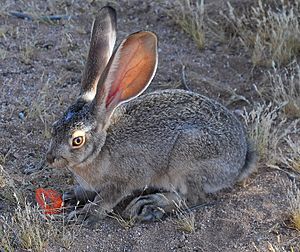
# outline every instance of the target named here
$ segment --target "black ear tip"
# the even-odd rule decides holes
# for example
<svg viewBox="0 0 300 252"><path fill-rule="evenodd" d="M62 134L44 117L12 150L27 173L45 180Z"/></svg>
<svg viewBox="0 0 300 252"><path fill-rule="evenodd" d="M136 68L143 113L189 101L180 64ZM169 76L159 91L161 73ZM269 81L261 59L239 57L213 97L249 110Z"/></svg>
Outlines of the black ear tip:
<svg viewBox="0 0 300 252"><path fill-rule="evenodd" d="M107 5L105 6L100 9L101 14L102 12L106 12L110 15L116 17L116 12L115 8L114 8L111 6L109 5Z"/></svg>
<svg viewBox="0 0 300 252"><path fill-rule="evenodd" d="M117 19L117 17L116 10L112 7L108 5L103 7L102 7L99 12L99 13L96 17L95 23L96 22L101 22L102 19L106 17L109 17L110 21L111 19L111 23L114 27L114 29L116 29Z"/></svg>
<svg viewBox="0 0 300 252"><path fill-rule="evenodd" d="M93 33L100 29L102 30L109 29L116 30L117 23L117 19L116 12L114 8L110 6L105 6L103 7L102 7L96 16L94 21L93 28Z"/></svg>

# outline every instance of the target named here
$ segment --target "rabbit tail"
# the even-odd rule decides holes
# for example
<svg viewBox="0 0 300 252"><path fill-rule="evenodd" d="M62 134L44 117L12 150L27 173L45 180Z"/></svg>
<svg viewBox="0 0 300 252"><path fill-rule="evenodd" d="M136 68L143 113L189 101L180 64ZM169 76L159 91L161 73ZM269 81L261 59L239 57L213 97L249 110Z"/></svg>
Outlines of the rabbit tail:
<svg viewBox="0 0 300 252"><path fill-rule="evenodd" d="M245 163L238 178L239 183L240 182L247 178L247 177L257 169L257 165L258 157L257 153L253 145L253 143L249 142L248 141L247 152L245 162Z"/></svg>

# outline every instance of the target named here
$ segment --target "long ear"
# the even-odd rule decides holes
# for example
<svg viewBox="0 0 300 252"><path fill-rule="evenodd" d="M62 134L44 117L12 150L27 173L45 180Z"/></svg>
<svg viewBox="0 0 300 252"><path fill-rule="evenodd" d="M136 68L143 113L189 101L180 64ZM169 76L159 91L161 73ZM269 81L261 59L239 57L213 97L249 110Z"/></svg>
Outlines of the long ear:
<svg viewBox="0 0 300 252"><path fill-rule="evenodd" d="M109 63L102 76L97 88L97 92L94 105L97 113L105 112L104 119L107 121L115 108L122 103L134 98L141 94L148 86L153 78L156 71L158 58L157 53L157 38L155 34L151 32L142 31L137 33L132 34L123 41L113 55Z"/></svg>
<svg viewBox="0 0 300 252"><path fill-rule="evenodd" d="M92 33L89 52L83 76L81 85L82 85L80 96L84 101L88 102L93 100L95 96L98 82L102 73L106 66L112 54L113 49L116 39L116 13L114 9L110 7L106 6L101 9L93 24Z"/></svg>

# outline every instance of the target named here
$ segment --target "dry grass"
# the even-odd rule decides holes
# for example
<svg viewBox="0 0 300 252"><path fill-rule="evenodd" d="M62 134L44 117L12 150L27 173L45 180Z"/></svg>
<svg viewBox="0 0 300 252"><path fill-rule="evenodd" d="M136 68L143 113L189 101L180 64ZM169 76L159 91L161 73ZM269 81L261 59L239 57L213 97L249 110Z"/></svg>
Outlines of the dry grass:
<svg viewBox="0 0 300 252"><path fill-rule="evenodd" d="M40 215L37 210L37 209L28 204L26 200L22 197L22 193L15 184L12 178L4 171L3 167L0 167L1 192L0 197L3 198L12 205L16 205L13 212L10 214L6 214L0 215L0 232L2 235L0 241L0 247L6 251L13 251L13 248L20 248L28 250L39 251L44 251L46 244L47 238L51 230L48 225L44 230L43 225L44 225Z"/></svg>
<svg viewBox="0 0 300 252"><path fill-rule="evenodd" d="M37 119L42 122L43 126L43 135L46 139L50 139L51 137L51 128L50 130L51 125L49 125L52 120L53 122L53 119L54 115L51 115L48 111L49 107L46 106L47 102L47 99L49 95L49 88L51 80L50 77L48 77L43 74L40 79L40 82L44 84L43 85L39 93L38 93L36 98L30 107L27 112L28 114L29 119Z"/></svg>
<svg viewBox="0 0 300 252"><path fill-rule="evenodd" d="M38 208L25 201L21 203L16 196L17 206L12 214L5 217L0 215L0 222L1 224L0 233L4 234L0 240L0 248L4 249L4 251L13 251L15 247L30 251L46 251L49 244L56 242L59 246L67 249L71 247L75 237L75 231L74 226L69 226L67 230L63 224L62 226L60 221L56 222L54 218L50 218L41 213ZM77 229L81 227L77 227Z"/></svg>
<svg viewBox="0 0 300 252"><path fill-rule="evenodd" d="M25 208L21 207L20 203L18 203L18 206L15 211L10 220L4 223L5 232L13 232L16 237L16 241L13 241L21 248L29 250L30 249L34 251L44 251L51 236L53 231L53 227L51 222L44 222L39 215L38 210L27 203L25 203Z"/></svg>
<svg viewBox="0 0 300 252"><path fill-rule="evenodd" d="M183 200L180 202L173 202L175 206L175 210L174 210L176 217L176 219L174 220L175 226L176 224L177 229L188 233L192 233L195 232L195 214L190 210L189 209L185 201Z"/></svg>
<svg viewBox="0 0 300 252"><path fill-rule="evenodd" d="M289 185L288 190L287 196L288 196L289 209L290 219L293 225L293 227L299 231L300 231L300 190L297 186L295 182L294 182Z"/></svg>
<svg viewBox="0 0 300 252"><path fill-rule="evenodd" d="M300 118L300 66L297 62L293 62L289 67L281 69L276 68L274 63L273 66L273 70L269 72L269 77L271 85L271 89L270 93L269 98L273 99L276 104L285 104L284 109L285 114L290 118Z"/></svg>
<svg viewBox="0 0 300 252"><path fill-rule="evenodd" d="M174 20L176 24L180 26L182 30L188 34L195 42L199 49L203 49L205 46L205 42L204 19L204 10L205 12L204 4L204 0L196 1L196 3L191 0L175 0L172 5L172 8L168 12L168 14L172 20Z"/></svg>
<svg viewBox="0 0 300 252"><path fill-rule="evenodd" d="M6 49L1 49L0 47L0 58L1 60L5 60L8 56L9 55L8 51L4 50Z"/></svg>
<svg viewBox="0 0 300 252"><path fill-rule="evenodd" d="M119 213L112 212L107 216L117 221L123 228L127 230L128 229L134 226L135 222L136 221L132 218L126 219L122 217Z"/></svg>
<svg viewBox="0 0 300 252"><path fill-rule="evenodd" d="M0 197L4 197L5 207L12 203L11 214L0 212L0 250L12 251L16 248L23 250L40 251L45 251L51 242L51 247L57 245L67 248L71 247L75 237L71 226L64 227L53 219L45 218L34 205L30 204L26 201L17 187L13 185L13 180L4 172L0 173ZM274 102L277 106L260 105L255 110L248 113L249 134L255 139L264 160L270 161L275 160L276 153L283 158L280 162L294 170L298 170L299 142L289 134L283 137L287 122L279 123L281 111L286 111L288 104L296 99L290 85L297 85L296 78L294 82L287 82L291 76L282 75L282 70L274 67L270 77L272 84L278 88L278 94ZM81 69L85 59L87 44L82 41L87 40L76 36L76 32L85 34L85 24L65 22L65 32L61 32L55 48L59 56L63 55L65 60L55 59L55 64L61 64L63 75L59 73L52 79L48 79L52 77L46 72L40 79L44 84L43 89L38 89L38 93L28 109L30 120L43 122L44 130L41 139L49 137L48 122L54 121L49 112L54 113L49 108L48 96L56 96L55 92L51 92L51 86L61 86L65 82L65 75L80 76L76 73ZM193 0L175 0L176 8L172 18L197 44L200 49L204 48L207 37L203 1L198 1L196 5ZM252 60L258 64L269 64L272 60L276 62L274 66L286 62L285 57L289 55L284 43L276 52L275 46L281 42L277 40L273 43L267 43L264 35L268 21L261 25L260 31L249 29L248 24L242 24L245 29L245 36L241 36L243 31L239 30L241 40L253 53ZM48 0L47 14L51 13L58 14L65 13L80 14L79 7L88 13L91 9L96 12L96 8L88 8L89 3L84 3L83 7L75 2L70 5L66 1L56 0L58 1ZM178 229L187 232L195 232L195 214L186 210L187 207L178 204L176 214L177 218L175 222ZM33 64L35 57L40 58L39 51L37 56L34 48L35 37L28 36L20 47L18 52L23 64ZM28 8L19 8L37 16L44 13L45 9L31 4L26 1L22 0L20 4L27 4ZM5 157L9 154L5 153L0 156L0 165L8 164L10 170L22 162L13 162ZM133 225L130 220L128 221L119 216L112 216L126 229ZM10 52L3 49L0 52L0 59L10 58L14 50ZM1 26L0 31L0 38L7 39L7 27ZM282 143L288 148L283 150L276 148ZM39 176L45 184L48 180L46 176ZM269 251L277 251L275 247L271 245ZM232 99L240 99L234 92ZM297 218L292 218L293 223L297 223ZM42 146L43 140L39 139L38 143ZM251 9L252 19L256 18ZM290 13L286 12L282 14L290 16ZM18 36L17 31L10 31ZM252 230L257 231L254 224ZM290 49L295 45L289 44ZM17 139L12 136L13 142ZM265 16L270 15L266 11ZM123 13L125 20L127 15ZM66 93L66 97L72 96ZM260 7L256 7L261 12ZM294 130L292 126L290 132ZM26 191L32 189L28 187ZM79 240L77 244L83 242Z"/></svg>
<svg viewBox="0 0 300 252"><path fill-rule="evenodd" d="M26 38L24 44L20 49L21 55L20 54L21 62L26 65L30 65L33 60L35 59L36 52L38 49L34 46L35 40L34 42L34 38L29 38L31 39Z"/></svg>
<svg viewBox="0 0 300 252"><path fill-rule="evenodd" d="M269 161L273 160L273 156L276 151L276 147L278 144L278 140L279 130L274 129L280 108L281 107L273 107L271 103L267 105L262 105L260 104L250 112L245 111L244 118L248 131L249 137L254 143L257 150L259 154L260 160Z"/></svg>
<svg viewBox="0 0 300 252"><path fill-rule="evenodd" d="M283 164L288 168L299 174L300 174L300 141L294 140L289 136L288 136L284 139L286 144L285 150L279 149L279 154L278 161L282 164Z"/></svg>
<svg viewBox="0 0 300 252"><path fill-rule="evenodd" d="M252 7L246 12L239 14L235 11L233 7L228 3L229 10L227 14L223 14L223 16L231 28L237 35L244 46L251 51L252 54L251 58L254 65L263 65L270 66L273 61L278 65L287 64L300 53L300 28L298 20L298 17L300 13L300 5L299 1L266 1L258 0L256 6L257 7Z"/></svg>
<svg viewBox="0 0 300 252"><path fill-rule="evenodd" d="M224 34L228 34L228 30L233 32L232 37L238 37L245 48L251 52L252 63L255 65L271 66L273 61L278 65L286 65L298 55L300 54L300 28L298 18L300 11L300 1L286 1L282 0L274 1L269 1L255 0L255 5L239 14L228 1L228 13L220 13L225 20L222 24L220 21L213 20L205 16L205 5L203 0L199 1L185 0L175 0L167 12L171 19L185 31L195 42L200 49L205 48L205 38L208 31L213 34L213 38L224 42Z"/></svg>
<svg viewBox="0 0 300 252"><path fill-rule="evenodd" d="M2 166L1 165L4 165L6 162L7 158L10 153L10 149L4 154L0 153L0 174L2 173L1 170L3 170Z"/></svg>
<svg viewBox="0 0 300 252"><path fill-rule="evenodd" d="M266 164L271 165L275 164L278 160L278 151L279 145L283 142L285 138L292 134L296 134L299 130L298 129L298 122L297 120L287 124L286 119L280 118L280 114L284 105L274 106L270 102L268 105L264 104L258 104L253 110L249 112L245 111L244 116L244 120L248 130L248 134L250 138L254 143L260 157L260 161Z"/></svg>
<svg viewBox="0 0 300 252"><path fill-rule="evenodd" d="M0 165L0 199L2 199L6 201L9 205L15 205L15 198L17 197L21 199L23 199L21 191L16 188L18 188L13 180L9 175L7 171L6 172L1 164Z"/></svg>
<svg viewBox="0 0 300 252"><path fill-rule="evenodd" d="M9 212L4 212L0 213L0 251L14 251L16 248L28 251L45 251L49 244L55 242L59 246L65 248L70 248L75 238L75 231L78 226L69 226L66 228L63 216L55 216L45 215L35 206L27 201L19 187L15 184L13 179L5 172L2 166L0 166L0 198L4 199L6 203L10 205L13 210Z"/></svg>

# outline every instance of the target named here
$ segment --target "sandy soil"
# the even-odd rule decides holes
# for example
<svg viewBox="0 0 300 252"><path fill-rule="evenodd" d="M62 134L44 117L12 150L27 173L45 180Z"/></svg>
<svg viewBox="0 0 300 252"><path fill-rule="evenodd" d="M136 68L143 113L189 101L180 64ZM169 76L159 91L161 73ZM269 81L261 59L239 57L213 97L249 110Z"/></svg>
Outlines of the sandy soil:
<svg viewBox="0 0 300 252"><path fill-rule="evenodd" d="M32 1L2 0L5 10L24 11L49 14L64 14L66 9L73 16L72 20L52 24L27 20L0 14L0 126L1 130L0 147L0 154L7 159L1 164L29 200L33 200L34 190L38 187L51 187L62 192L73 186L73 178L67 171L50 169L43 161L49 142L49 127L75 99L80 89L79 85L88 45L90 28L93 17L103 4L100 0L92 3L81 1ZM298 232L290 228L287 219L287 210L286 189L282 184L289 181L286 173L261 166L257 173L252 175L244 187L238 185L233 188L219 193L210 199L216 203L196 210L195 232L189 233L178 230L175 217L170 217L160 222L145 224L138 224L126 230L115 220L108 218L95 231L78 226L74 235L74 240L69 249L64 249L59 242L51 242L44 251L246 251L273 251L271 245L281 251L289 251L292 245L295 251L300 251L300 238ZM183 64L185 65L188 84L192 90L216 99L224 104L228 104L231 96L230 89L246 97L252 104L259 101L252 84L260 86L264 77L261 69L253 69L248 54L241 48L233 48L209 38L205 49L200 52L192 40L167 16L162 4L154 1L117 1L118 21L118 39L122 39L130 33L144 29L154 31L159 36L159 64L157 73L147 92L159 89L180 87ZM0 215L5 215L12 210L13 205L8 199L0 197ZM224 4L224 1L210 0L209 11L213 17ZM228 105L231 110L251 108L246 102L238 101ZM23 172L34 168L42 168L30 175Z"/></svg>

